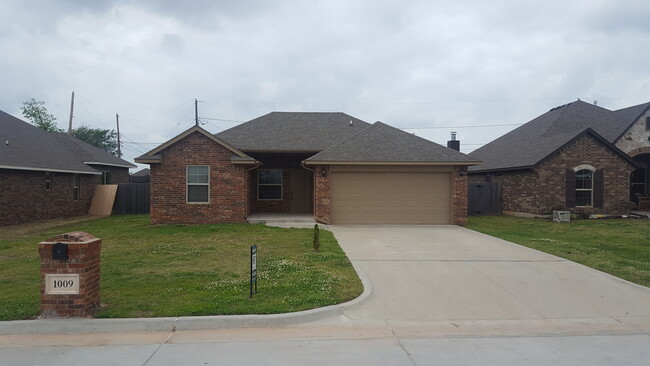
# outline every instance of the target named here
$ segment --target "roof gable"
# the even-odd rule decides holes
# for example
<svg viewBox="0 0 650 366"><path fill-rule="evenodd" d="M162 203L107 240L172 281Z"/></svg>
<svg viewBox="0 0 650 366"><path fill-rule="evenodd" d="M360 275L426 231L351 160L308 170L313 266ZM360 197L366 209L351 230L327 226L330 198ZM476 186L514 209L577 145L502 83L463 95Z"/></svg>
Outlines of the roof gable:
<svg viewBox="0 0 650 366"><path fill-rule="evenodd" d="M469 168L473 171L510 170L532 167L588 129L594 134L606 141L612 146L615 141L638 117L647 108L647 104L628 108L612 112L604 108L580 101L576 101L553 109L489 143L469 154L483 161L483 166Z"/></svg>
<svg viewBox="0 0 650 366"><path fill-rule="evenodd" d="M10 169L49 171L90 174L101 174L86 163L86 158L92 157L90 162L94 164L120 166L125 168L135 166L104 151L89 145L69 135L60 133L49 133L4 112L0 111L0 139L2 143L0 147L0 167Z"/></svg>
<svg viewBox="0 0 650 366"><path fill-rule="evenodd" d="M479 161L464 154L380 122L376 122L339 143L328 148L304 161L309 164L328 163L408 163L435 164L450 163L464 165L471 165L480 163Z"/></svg>
<svg viewBox="0 0 650 366"><path fill-rule="evenodd" d="M344 113L336 112L272 112L219 133L216 136L242 151L275 151L298 152L318 152L352 135L369 126L370 124Z"/></svg>
<svg viewBox="0 0 650 366"><path fill-rule="evenodd" d="M171 139L145 154L135 159L136 162L141 163L156 163L160 162L161 157L160 153L177 142L196 132L201 134L218 144L233 152L234 156L232 160L240 163L254 163L255 160L238 149L202 128L198 126L194 126Z"/></svg>

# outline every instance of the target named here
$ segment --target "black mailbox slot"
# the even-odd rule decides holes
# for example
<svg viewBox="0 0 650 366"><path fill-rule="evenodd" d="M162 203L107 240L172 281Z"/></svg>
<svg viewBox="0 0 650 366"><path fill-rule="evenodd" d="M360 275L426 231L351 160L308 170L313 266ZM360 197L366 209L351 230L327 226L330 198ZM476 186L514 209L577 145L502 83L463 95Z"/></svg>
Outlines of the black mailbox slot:
<svg viewBox="0 0 650 366"><path fill-rule="evenodd" d="M57 243L52 246L52 259L55 260L67 260L68 258L68 244L61 243Z"/></svg>

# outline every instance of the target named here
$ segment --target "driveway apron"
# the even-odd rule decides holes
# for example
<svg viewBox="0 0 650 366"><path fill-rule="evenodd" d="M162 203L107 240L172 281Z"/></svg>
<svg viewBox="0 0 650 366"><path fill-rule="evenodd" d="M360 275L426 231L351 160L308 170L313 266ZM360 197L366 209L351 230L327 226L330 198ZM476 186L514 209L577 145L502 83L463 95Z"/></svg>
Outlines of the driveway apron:
<svg viewBox="0 0 650 366"><path fill-rule="evenodd" d="M457 226L331 226L332 230L344 250L357 269L363 272L371 284L372 292L367 300L344 310L345 315L352 320L401 321L507 320L566 319L589 318L650 319L650 289L623 280L567 260Z"/></svg>

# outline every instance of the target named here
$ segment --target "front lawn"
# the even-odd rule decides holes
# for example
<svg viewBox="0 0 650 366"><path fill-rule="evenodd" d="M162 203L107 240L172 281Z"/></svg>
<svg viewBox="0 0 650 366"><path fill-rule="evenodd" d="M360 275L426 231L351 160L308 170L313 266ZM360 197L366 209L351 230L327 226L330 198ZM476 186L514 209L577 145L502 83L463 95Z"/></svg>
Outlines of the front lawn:
<svg viewBox="0 0 650 366"><path fill-rule="evenodd" d="M638 284L650 287L650 221L637 219L617 219L575 220L570 223L556 223L549 219L533 219L504 216L470 216L467 228L520 244L532 248L577 262Z"/></svg>
<svg viewBox="0 0 650 366"><path fill-rule="evenodd" d="M362 292L363 288L353 268L331 233L324 230L320 231L320 252L312 250L313 229L288 229L269 227L262 225L232 224L189 226L149 226L149 215L116 216L53 227L38 225L0 228L0 276L3 280L3 289L0 293L0 320L29 319L39 314L39 260L37 243L57 234L72 231L83 231L103 239L101 259L101 308L97 316L105 318L215 315L220 314L265 314L297 311L339 303L355 298ZM258 293L249 300L250 245L257 245Z"/></svg>

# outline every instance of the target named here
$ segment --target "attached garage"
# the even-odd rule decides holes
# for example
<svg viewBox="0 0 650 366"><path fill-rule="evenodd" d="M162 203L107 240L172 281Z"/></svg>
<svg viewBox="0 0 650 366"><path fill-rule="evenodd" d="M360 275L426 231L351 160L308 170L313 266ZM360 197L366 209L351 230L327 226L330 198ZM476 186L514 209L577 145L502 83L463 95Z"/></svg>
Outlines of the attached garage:
<svg viewBox="0 0 650 366"><path fill-rule="evenodd" d="M331 167L331 212L333 224L452 224L452 168L444 166L390 166L336 165Z"/></svg>

